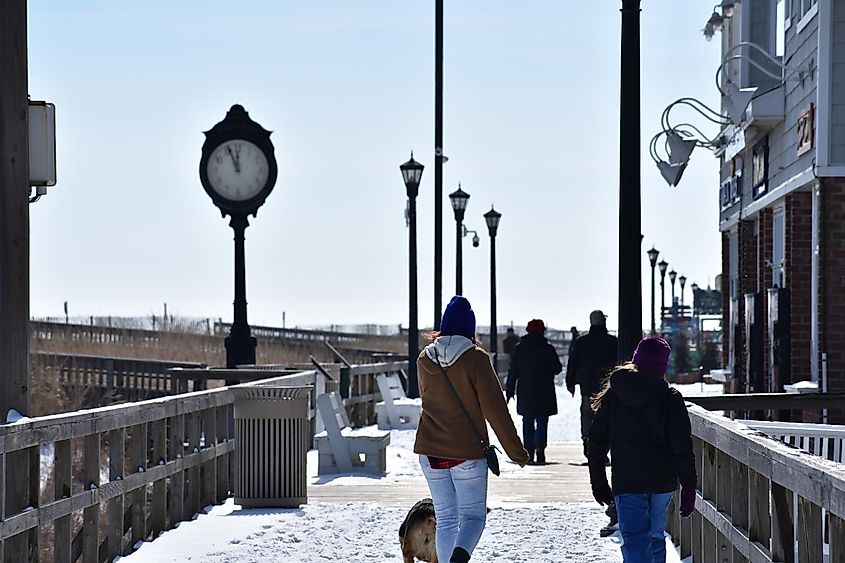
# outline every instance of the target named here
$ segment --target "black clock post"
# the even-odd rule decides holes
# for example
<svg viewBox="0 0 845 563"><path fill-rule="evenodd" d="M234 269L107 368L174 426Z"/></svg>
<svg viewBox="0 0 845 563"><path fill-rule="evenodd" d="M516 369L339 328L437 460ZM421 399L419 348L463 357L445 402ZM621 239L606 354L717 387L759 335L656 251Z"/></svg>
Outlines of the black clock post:
<svg viewBox="0 0 845 563"><path fill-rule="evenodd" d="M251 119L241 105L233 105L224 119L205 133L206 139L203 145L199 171L202 185L223 216L229 215L235 243L235 290L233 323L229 335L225 340L226 354L226 367L230 369L239 365L254 364L256 360L256 339L252 336L247 317L245 254L245 232L250 214L255 217L259 208L273 189L277 175L277 167L269 132Z"/></svg>

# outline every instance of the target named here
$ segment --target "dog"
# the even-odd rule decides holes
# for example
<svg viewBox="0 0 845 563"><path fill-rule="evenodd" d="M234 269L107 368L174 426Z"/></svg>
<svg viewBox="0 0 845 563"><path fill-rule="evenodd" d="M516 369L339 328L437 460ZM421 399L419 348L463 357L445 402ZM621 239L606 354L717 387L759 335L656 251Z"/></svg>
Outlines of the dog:
<svg viewBox="0 0 845 563"><path fill-rule="evenodd" d="M434 506L431 498L424 498L416 503L409 511L399 530L399 541L403 557L403 563L413 563L417 560L430 563L438 563L435 544L436 530L436 522Z"/></svg>

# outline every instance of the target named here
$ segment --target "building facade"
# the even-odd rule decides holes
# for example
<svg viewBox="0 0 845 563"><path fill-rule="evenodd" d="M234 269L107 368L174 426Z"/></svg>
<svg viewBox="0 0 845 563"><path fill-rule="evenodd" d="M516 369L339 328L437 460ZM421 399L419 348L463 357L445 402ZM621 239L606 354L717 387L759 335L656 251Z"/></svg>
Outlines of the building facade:
<svg viewBox="0 0 845 563"><path fill-rule="evenodd" d="M720 160L720 230L722 234L722 283L724 330L723 361L731 370L731 392L782 392L785 386L805 380L831 392L845 392L845 0L744 0L737 2L733 15L723 20L721 37L724 70L721 75L723 111L730 111L732 84L742 89L757 88L739 124L730 124L722 130L723 143L716 153Z"/></svg>

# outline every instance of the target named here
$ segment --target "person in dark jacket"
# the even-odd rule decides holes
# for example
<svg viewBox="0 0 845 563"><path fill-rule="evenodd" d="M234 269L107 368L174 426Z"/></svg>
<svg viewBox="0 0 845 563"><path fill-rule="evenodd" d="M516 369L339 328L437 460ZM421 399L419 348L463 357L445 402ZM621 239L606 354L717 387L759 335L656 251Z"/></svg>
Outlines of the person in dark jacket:
<svg viewBox="0 0 845 563"><path fill-rule="evenodd" d="M510 356L512 353L514 348L519 341L519 337L516 335L513 327L507 327L506 335L502 342L503 346L503 351Z"/></svg>
<svg viewBox="0 0 845 563"><path fill-rule="evenodd" d="M566 385L570 393L574 396L576 383L579 387L581 396L581 434L584 452L584 456L588 458L588 433L593 417L593 412L591 406L591 397L601 389L602 382L618 361L618 342L617 338L609 334L606 327L606 317L600 309L590 313L590 323L591 327L588 333L578 338L571 347L567 364Z"/></svg>
<svg viewBox="0 0 845 563"><path fill-rule="evenodd" d="M517 400L517 413L523 417L523 444L529 455L529 464L535 464L534 457L536 451L536 464L542 465L546 464L545 451L547 443L548 420L550 416L557 414L557 405L554 378L562 369L557 352L544 336L545 326L541 319L532 319L527 326L527 334L522 337L514 349L508 374L506 395L508 400L516 396Z"/></svg>
<svg viewBox="0 0 845 563"><path fill-rule="evenodd" d="M664 562L666 555L664 534L668 505L679 482L681 486L681 515L688 518L694 509L695 499L696 473L690 422L683 397L676 389L671 389L663 378L671 349L666 341L658 337L646 337L639 344L630 363L617 368L594 399L595 416L590 431L589 472L594 497L601 505L615 502L622 539L622 552L625 563ZM612 486L608 485L605 467L605 457L609 451L612 458Z"/></svg>

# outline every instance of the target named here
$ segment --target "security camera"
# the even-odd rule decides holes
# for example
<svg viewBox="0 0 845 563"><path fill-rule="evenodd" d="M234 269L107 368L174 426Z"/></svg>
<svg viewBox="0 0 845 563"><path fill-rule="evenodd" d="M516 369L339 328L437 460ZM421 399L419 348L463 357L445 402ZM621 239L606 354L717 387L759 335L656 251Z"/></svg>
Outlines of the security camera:
<svg viewBox="0 0 845 563"><path fill-rule="evenodd" d="M475 236L474 234L472 241L473 247L479 247L480 243L480 240L477 234Z"/></svg>

